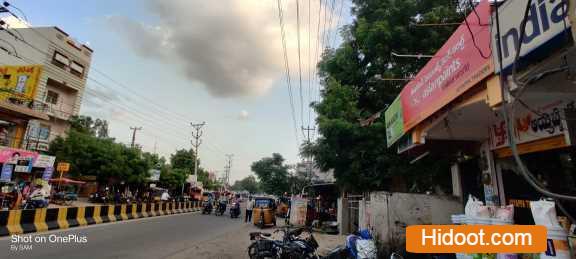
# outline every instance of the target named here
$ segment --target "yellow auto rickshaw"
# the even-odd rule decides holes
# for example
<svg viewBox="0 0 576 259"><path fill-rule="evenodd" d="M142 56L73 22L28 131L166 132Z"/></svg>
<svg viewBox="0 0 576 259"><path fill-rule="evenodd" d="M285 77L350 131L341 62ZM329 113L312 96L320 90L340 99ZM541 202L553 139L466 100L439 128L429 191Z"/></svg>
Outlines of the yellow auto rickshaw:
<svg viewBox="0 0 576 259"><path fill-rule="evenodd" d="M276 205L274 199L265 197L256 197L254 200L254 205L253 212L252 216L253 224L261 228L268 226L276 226L276 215L275 217Z"/></svg>

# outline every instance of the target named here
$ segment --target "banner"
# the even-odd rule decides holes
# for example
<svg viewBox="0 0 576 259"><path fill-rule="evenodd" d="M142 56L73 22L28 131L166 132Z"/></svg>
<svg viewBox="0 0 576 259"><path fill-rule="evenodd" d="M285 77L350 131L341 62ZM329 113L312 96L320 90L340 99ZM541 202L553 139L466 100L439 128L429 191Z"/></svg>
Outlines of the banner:
<svg viewBox="0 0 576 259"><path fill-rule="evenodd" d="M11 98L15 98L23 101L28 100L28 101L33 100L41 73L42 73L42 66L38 65L33 65L31 66L0 66L0 74L3 75L0 79L0 100L5 100Z"/></svg>
<svg viewBox="0 0 576 259"><path fill-rule="evenodd" d="M405 132L410 130L419 123L449 103L493 72L490 43L490 5L487 0L483 0L466 19L469 27L463 22L442 47L419 72L404 88L400 94L402 105Z"/></svg>
<svg viewBox="0 0 576 259"><path fill-rule="evenodd" d="M38 156L36 160L33 165L35 167L40 168L44 168L53 167L55 162L55 156L42 155L38 155Z"/></svg>
<svg viewBox="0 0 576 259"><path fill-rule="evenodd" d="M515 113L514 119L516 142L520 144L567 134L568 130L564 114L564 110L576 110L576 101L567 99L557 99L538 106L534 105L533 110L529 110L519 104ZM505 121L500 119L491 124L490 131L490 139L491 149L499 149L504 147L508 147L509 143Z"/></svg>
<svg viewBox="0 0 576 259"><path fill-rule="evenodd" d="M292 198L291 201L290 214L290 218L289 220L291 225L298 226L304 226L306 222L307 208L307 199L299 198Z"/></svg>
<svg viewBox="0 0 576 259"><path fill-rule="evenodd" d="M6 182L10 182L11 180L13 165L9 164L4 164L2 167L2 169L0 175L0 181Z"/></svg>
<svg viewBox="0 0 576 259"><path fill-rule="evenodd" d="M385 112L385 120L386 130L387 146L389 147L397 141L404 133L404 127L403 123L404 123L400 98L400 96L398 96Z"/></svg>
<svg viewBox="0 0 576 259"><path fill-rule="evenodd" d="M575 7L567 7L568 1L532 1L527 18L526 26L519 59L520 62L535 63L550 55L553 51L562 47L566 40L566 36L565 31L570 31L571 23L567 13ZM510 70L515 59L520 38L521 25L524 15L526 9L527 1L506 1L499 7L500 41L502 53L502 66L505 72ZM493 56L496 72L499 73L500 68L498 55L495 51ZM492 23L492 39L498 38L496 23ZM498 49L498 41L494 40L492 43L494 51Z"/></svg>
<svg viewBox="0 0 576 259"><path fill-rule="evenodd" d="M7 148L3 148L0 152L0 163L17 164L19 160L26 160L31 159L32 162L36 161L37 157L38 157L38 153L30 151L19 149Z"/></svg>

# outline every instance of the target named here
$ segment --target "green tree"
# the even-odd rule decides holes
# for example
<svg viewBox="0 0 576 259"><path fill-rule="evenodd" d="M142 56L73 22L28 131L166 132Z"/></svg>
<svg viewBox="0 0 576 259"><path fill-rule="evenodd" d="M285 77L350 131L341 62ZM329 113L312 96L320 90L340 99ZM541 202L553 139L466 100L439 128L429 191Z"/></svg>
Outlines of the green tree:
<svg viewBox="0 0 576 259"><path fill-rule="evenodd" d="M395 148L387 148L385 130L383 119L377 120L369 126L363 127L357 122L383 110L399 93L405 81L380 80L384 78L406 78L414 76L428 60L422 59L398 58L392 57L391 52L411 54L433 54L440 48L455 28L450 26L428 27L414 26L419 23L441 23L458 22L462 20L463 14L458 12L454 0L411 0L401 1L391 0L369 1L353 0L353 23L342 28L343 43L336 49L327 49L318 65L320 77L323 83L322 101L312 105L318 114L317 120L320 136L315 144L302 148L304 153L313 155L314 159L323 170L333 169L338 184L349 190L363 191L388 188L392 177L401 176L408 182L421 182L420 190L428 189L442 179L428 176L447 175L446 161L432 157L424 158L415 165L410 165L406 158L397 154ZM432 179L428 182L419 181L423 179Z"/></svg>
<svg viewBox="0 0 576 259"><path fill-rule="evenodd" d="M185 169L177 168L166 167L162 169L160 177L160 184L164 187L174 190L178 190L182 187L186 180L189 174Z"/></svg>
<svg viewBox="0 0 576 259"><path fill-rule="evenodd" d="M232 186L232 190L239 191L248 191L248 192L253 194L259 192L259 184L255 177L251 175L243 179L235 182Z"/></svg>
<svg viewBox="0 0 576 259"><path fill-rule="evenodd" d="M284 159L281 155L277 153L273 153L271 157L267 157L263 158L258 161L254 162L251 166L251 170L255 173L259 180L260 184L261 190L269 194L281 195L285 192L288 192L290 188L288 178L288 167L284 163Z"/></svg>
<svg viewBox="0 0 576 259"><path fill-rule="evenodd" d="M101 138L108 138L108 123L106 120L98 119L94 120L89 116L80 115L78 116L72 116L69 120L71 127L71 129L76 131L82 133Z"/></svg>

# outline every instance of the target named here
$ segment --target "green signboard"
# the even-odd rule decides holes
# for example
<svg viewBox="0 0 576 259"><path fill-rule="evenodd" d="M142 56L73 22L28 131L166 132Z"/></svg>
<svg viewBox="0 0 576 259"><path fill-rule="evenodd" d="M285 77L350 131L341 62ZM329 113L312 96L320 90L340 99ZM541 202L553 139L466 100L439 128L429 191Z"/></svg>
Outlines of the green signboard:
<svg viewBox="0 0 576 259"><path fill-rule="evenodd" d="M400 99L400 96L398 96L385 112L386 133L387 139L387 146L389 147L395 143L404 133L402 107Z"/></svg>

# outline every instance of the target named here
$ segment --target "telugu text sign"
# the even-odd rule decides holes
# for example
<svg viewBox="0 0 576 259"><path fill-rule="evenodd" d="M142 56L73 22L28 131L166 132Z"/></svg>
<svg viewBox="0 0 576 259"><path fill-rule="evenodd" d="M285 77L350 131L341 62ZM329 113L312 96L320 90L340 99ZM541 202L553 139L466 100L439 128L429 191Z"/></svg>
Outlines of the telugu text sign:
<svg viewBox="0 0 576 259"><path fill-rule="evenodd" d="M473 38L466 24L462 23L441 48L415 77L405 86L400 95L402 104L404 124L404 132L409 130L456 98L489 75L493 73L490 45L490 6L488 1L482 1L476 8L476 12L471 13L467 18Z"/></svg>

